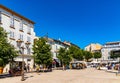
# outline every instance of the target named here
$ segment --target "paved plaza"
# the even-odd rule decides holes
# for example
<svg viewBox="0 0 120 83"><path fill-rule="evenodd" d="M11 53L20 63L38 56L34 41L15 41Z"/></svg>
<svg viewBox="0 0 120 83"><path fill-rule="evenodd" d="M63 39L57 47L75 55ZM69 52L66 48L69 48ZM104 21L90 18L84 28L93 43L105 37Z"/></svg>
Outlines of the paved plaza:
<svg viewBox="0 0 120 83"><path fill-rule="evenodd" d="M21 76L15 77L4 78L0 79L0 83L120 83L120 76L116 76L116 75L117 74L108 72L101 70L97 70L93 68L86 68L88 69L80 70L68 70L64 71L60 70L53 70L53 72L43 73L29 73L25 74L26 81L25 79L25 81L19 81L21 80Z"/></svg>

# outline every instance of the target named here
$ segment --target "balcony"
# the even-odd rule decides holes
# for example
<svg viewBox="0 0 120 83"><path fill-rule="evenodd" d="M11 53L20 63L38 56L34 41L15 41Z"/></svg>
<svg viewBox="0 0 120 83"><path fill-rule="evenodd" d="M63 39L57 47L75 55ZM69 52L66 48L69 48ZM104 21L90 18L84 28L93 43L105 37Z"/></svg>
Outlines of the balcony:
<svg viewBox="0 0 120 83"><path fill-rule="evenodd" d="M15 42L23 42L23 40L21 39L19 39Z"/></svg>
<svg viewBox="0 0 120 83"><path fill-rule="evenodd" d="M31 35L31 32L27 32L27 34Z"/></svg>
<svg viewBox="0 0 120 83"><path fill-rule="evenodd" d="M24 28L20 28L19 30L20 32L24 32L23 29Z"/></svg>
<svg viewBox="0 0 120 83"><path fill-rule="evenodd" d="M11 40L15 40L16 39L12 37L8 38Z"/></svg>
<svg viewBox="0 0 120 83"><path fill-rule="evenodd" d="M14 25L10 25L10 28L15 29Z"/></svg>

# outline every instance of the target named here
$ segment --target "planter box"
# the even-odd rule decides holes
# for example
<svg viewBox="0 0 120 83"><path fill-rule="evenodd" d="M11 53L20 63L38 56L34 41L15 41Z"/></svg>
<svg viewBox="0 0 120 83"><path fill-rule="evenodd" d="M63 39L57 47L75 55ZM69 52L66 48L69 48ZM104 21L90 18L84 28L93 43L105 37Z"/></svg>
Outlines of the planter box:
<svg viewBox="0 0 120 83"><path fill-rule="evenodd" d="M3 72L3 67L0 67L0 74L4 73Z"/></svg>

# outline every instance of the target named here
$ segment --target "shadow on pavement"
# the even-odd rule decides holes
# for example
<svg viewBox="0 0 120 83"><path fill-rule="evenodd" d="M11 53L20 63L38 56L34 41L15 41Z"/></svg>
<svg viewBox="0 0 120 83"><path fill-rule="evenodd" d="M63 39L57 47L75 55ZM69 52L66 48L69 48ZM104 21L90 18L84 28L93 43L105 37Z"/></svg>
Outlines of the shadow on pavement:
<svg viewBox="0 0 120 83"><path fill-rule="evenodd" d="M12 75L8 74L0 74L0 80L1 78L12 77Z"/></svg>

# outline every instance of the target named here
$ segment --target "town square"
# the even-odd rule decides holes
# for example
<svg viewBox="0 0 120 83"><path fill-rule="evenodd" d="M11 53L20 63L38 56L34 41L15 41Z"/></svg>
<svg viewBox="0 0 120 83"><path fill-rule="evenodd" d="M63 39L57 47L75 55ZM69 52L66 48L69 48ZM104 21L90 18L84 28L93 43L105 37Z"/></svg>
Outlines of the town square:
<svg viewBox="0 0 120 83"><path fill-rule="evenodd" d="M23 81L25 82L21 81L21 77L20 76L16 77L12 77L1 79L0 78L0 83L9 83L7 82L13 83L87 83L85 82L94 83L119 83L120 79L120 76L116 76L116 75L117 74L108 72L101 70L97 70L93 68L87 68L89 69L79 70L65 70L67 71L59 70L53 70L53 72L41 73L29 73L25 74L25 81Z"/></svg>

